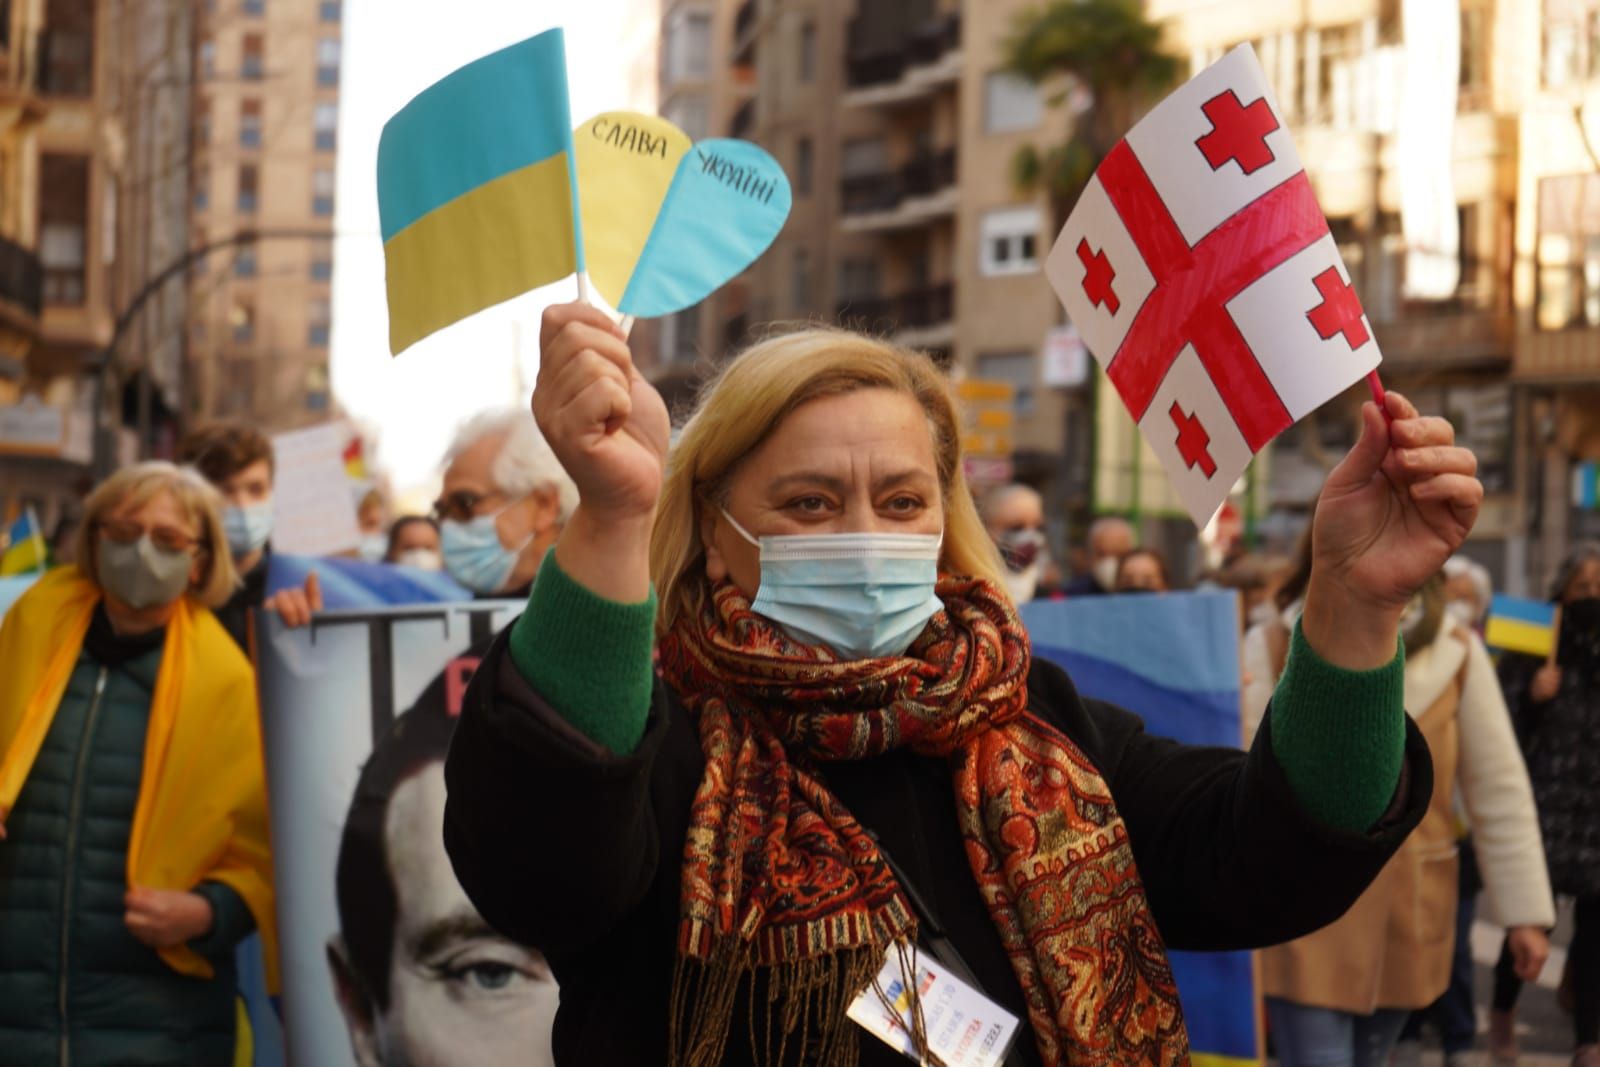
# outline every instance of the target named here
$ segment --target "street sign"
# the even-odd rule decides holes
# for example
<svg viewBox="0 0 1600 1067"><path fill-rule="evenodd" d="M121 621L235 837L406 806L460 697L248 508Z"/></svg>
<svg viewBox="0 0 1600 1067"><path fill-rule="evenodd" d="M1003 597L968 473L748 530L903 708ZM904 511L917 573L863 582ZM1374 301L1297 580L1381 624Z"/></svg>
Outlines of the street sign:
<svg viewBox="0 0 1600 1067"><path fill-rule="evenodd" d="M1083 385L1088 379L1089 359L1088 351L1075 326L1068 324L1054 327L1047 331L1041 351L1042 377L1043 384L1048 387L1075 387Z"/></svg>

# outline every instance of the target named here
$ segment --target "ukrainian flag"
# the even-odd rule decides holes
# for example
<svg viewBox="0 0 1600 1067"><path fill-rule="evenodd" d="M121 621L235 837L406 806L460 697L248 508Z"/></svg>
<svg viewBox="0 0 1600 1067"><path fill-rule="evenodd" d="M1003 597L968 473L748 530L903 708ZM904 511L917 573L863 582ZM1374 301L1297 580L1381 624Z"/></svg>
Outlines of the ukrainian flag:
<svg viewBox="0 0 1600 1067"><path fill-rule="evenodd" d="M421 338L468 315L583 269L563 34L558 27L462 67L420 94L385 125L378 150L378 199L386 258L391 351L397 354Z"/></svg>
<svg viewBox="0 0 1600 1067"><path fill-rule="evenodd" d="M1500 595L1493 596L1485 633L1485 642L1491 647L1546 658L1553 652L1555 639L1555 605L1548 602Z"/></svg>
<svg viewBox="0 0 1600 1067"><path fill-rule="evenodd" d="M32 508L28 508L9 528L5 550L0 556L0 577L45 570L47 564L47 547L37 517Z"/></svg>

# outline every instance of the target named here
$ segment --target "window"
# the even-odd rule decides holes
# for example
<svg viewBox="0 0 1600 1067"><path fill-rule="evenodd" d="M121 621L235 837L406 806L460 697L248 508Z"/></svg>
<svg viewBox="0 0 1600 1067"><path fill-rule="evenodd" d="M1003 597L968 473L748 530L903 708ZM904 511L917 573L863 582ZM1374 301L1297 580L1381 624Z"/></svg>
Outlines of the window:
<svg viewBox="0 0 1600 1067"><path fill-rule="evenodd" d="M1491 24L1489 11L1483 6L1469 2L1463 4L1460 12L1461 22L1459 74L1459 87L1464 94L1479 94L1488 87L1489 41ZM1482 101L1471 101L1475 106Z"/></svg>
<svg viewBox="0 0 1600 1067"><path fill-rule="evenodd" d="M238 173L237 210L242 213L253 214L258 210L258 189L259 177L257 167L252 164L241 165Z"/></svg>
<svg viewBox="0 0 1600 1067"><path fill-rule="evenodd" d="M669 84L687 80L704 80L710 76L710 61L711 15L706 11L680 10L669 17L664 43L665 81Z"/></svg>
<svg viewBox="0 0 1600 1067"><path fill-rule="evenodd" d="M319 20L324 23L339 23L342 19L342 5L340 0L323 0L319 6Z"/></svg>
<svg viewBox="0 0 1600 1067"><path fill-rule="evenodd" d="M981 224L980 249L980 270L986 276L1000 276L1029 273L1037 270L1037 235L1042 225L1040 211L1036 206L990 211L984 215Z"/></svg>
<svg viewBox="0 0 1600 1067"><path fill-rule="evenodd" d="M196 170L193 179L193 208L198 212L204 212L209 206L209 197L211 176L208 169L201 167Z"/></svg>
<svg viewBox="0 0 1600 1067"><path fill-rule="evenodd" d="M241 76L248 80L261 80L265 75L265 40L263 35L258 33L244 35L241 68Z"/></svg>
<svg viewBox="0 0 1600 1067"><path fill-rule="evenodd" d="M312 281L326 282L331 280L333 271L333 250L331 241L319 240L313 246L309 272Z"/></svg>
<svg viewBox="0 0 1600 1067"><path fill-rule="evenodd" d="M809 84L815 80L816 66L816 28L814 23L807 21L800 26L798 56L798 75L800 83Z"/></svg>
<svg viewBox="0 0 1600 1067"><path fill-rule="evenodd" d="M986 75L984 102L985 131L989 133L1001 133L1032 129L1040 124L1042 113L1041 103L1037 87L1013 73L996 71Z"/></svg>
<svg viewBox="0 0 1600 1067"><path fill-rule="evenodd" d="M239 134L240 147L247 149L259 149L262 143L262 102L257 99L248 99L241 102L241 110Z"/></svg>
<svg viewBox="0 0 1600 1067"><path fill-rule="evenodd" d="M325 37L319 39L316 52L317 66L316 81L319 86L328 87L336 87L339 83L341 55L341 43L338 38Z"/></svg>
<svg viewBox="0 0 1600 1067"><path fill-rule="evenodd" d="M1546 88L1557 89L1565 87L1575 80L1578 69L1579 30L1572 22L1547 20L1544 32L1544 83Z"/></svg>
<svg viewBox="0 0 1600 1067"><path fill-rule="evenodd" d="M240 303L234 305L229 315L233 341L237 344L248 344L253 342L255 337L255 317L253 308L250 304Z"/></svg>
<svg viewBox="0 0 1600 1067"><path fill-rule="evenodd" d="M328 346L331 327L331 305L325 298L312 301L308 311L308 344L314 348L324 348Z"/></svg>
<svg viewBox="0 0 1600 1067"><path fill-rule="evenodd" d="M888 150L886 141L881 138L866 138L846 141L842 149L840 166L841 174L846 177L861 177L882 174L888 170Z"/></svg>
<svg viewBox="0 0 1600 1067"><path fill-rule="evenodd" d="M978 354L976 365L977 377L982 380L1006 382L1014 387L1014 413L1019 418L1031 415L1035 409L1037 362L1034 352L1023 352Z"/></svg>
<svg viewBox="0 0 1600 1067"><path fill-rule="evenodd" d="M51 95L86 97L93 95L95 86L94 21L95 5L82 3L68 4L52 2L45 20L48 28L38 35L38 72L40 89Z"/></svg>
<svg viewBox="0 0 1600 1067"><path fill-rule="evenodd" d="M795 250L792 262L791 293L791 306L794 313L804 313L811 310L811 265L808 251L802 248Z"/></svg>
<svg viewBox="0 0 1600 1067"><path fill-rule="evenodd" d="M880 274L878 261L870 259L847 259L840 263L838 284L840 301L848 301L877 298L880 291Z"/></svg>
<svg viewBox="0 0 1600 1067"><path fill-rule="evenodd" d="M238 278L253 278L257 276L258 270L257 250L254 242L238 245L234 254L234 275Z"/></svg>
<svg viewBox="0 0 1600 1067"><path fill-rule="evenodd" d="M1326 27L1314 32L1313 54L1317 57L1315 119L1344 128L1351 124L1354 101L1356 66L1362 51L1361 27L1358 23Z"/></svg>
<svg viewBox="0 0 1600 1067"><path fill-rule="evenodd" d="M323 362L308 364L305 374L305 406L310 411L325 411L329 407L330 395L330 378L327 364Z"/></svg>
<svg viewBox="0 0 1600 1067"><path fill-rule="evenodd" d="M331 169L319 168L313 172L313 213L322 217L332 216L334 212L335 172Z"/></svg>
<svg viewBox="0 0 1600 1067"><path fill-rule="evenodd" d="M1535 318L1538 328L1545 330L1600 326L1600 174L1581 174L1542 179L1539 184L1537 258L1537 297Z"/></svg>
<svg viewBox="0 0 1600 1067"><path fill-rule="evenodd" d="M198 65L202 80L212 80L215 76L215 68L216 46L215 41L209 38L201 41L198 48Z"/></svg>
<svg viewBox="0 0 1600 1067"><path fill-rule="evenodd" d="M662 320L661 348L667 363L691 363L696 359L699 341L702 304L695 304Z"/></svg>
<svg viewBox="0 0 1600 1067"><path fill-rule="evenodd" d="M803 196L810 195L812 188L813 154L812 140L808 137L801 137L796 140L794 171L794 191L796 195Z"/></svg>
<svg viewBox="0 0 1600 1067"><path fill-rule="evenodd" d="M90 174L90 159L85 155L44 154L40 160L38 259L43 272L42 297L45 304L74 306L83 304L86 296L87 234Z"/></svg>
<svg viewBox="0 0 1600 1067"><path fill-rule="evenodd" d="M314 109L314 140L315 148L320 151L331 151L336 148L337 138L338 106L331 102L318 102Z"/></svg>
<svg viewBox="0 0 1600 1067"><path fill-rule="evenodd" d="M259 17L265 14L266 3L265 0L243 0L242 7L243 13L249 16Z"/></svg>
<svg viewBox="0 0 1600 1067"><path fill-rule="evenodd" d="M663 109L663 116L679 128L693 141L703 140L709 133L709 125L707 99L701 92L677 94Z"/></svg>

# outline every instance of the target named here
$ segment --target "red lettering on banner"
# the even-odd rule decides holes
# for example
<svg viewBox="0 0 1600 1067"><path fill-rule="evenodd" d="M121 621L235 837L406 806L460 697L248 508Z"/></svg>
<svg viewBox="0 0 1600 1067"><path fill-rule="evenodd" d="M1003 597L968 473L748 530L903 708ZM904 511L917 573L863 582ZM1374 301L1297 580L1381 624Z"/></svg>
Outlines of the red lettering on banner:
<svg viewBox="0 0 1600 1067"><path fill-rule="evenodd" d="M1293 423L1288 411L1224 305L1245 288L1330 232L1303 170L1266 192L1190 247L1132 149L1125 140L1114 146L1097 175L1156 282L1106 370L1136 422L1144 417L1159 386L1185 344L1192 344L1252 453Z"/></svg>
<svg viewBox="0 0 1600 1067"><path fill-rule="evenodd" d="M453 718L460 716L467 687L481 662L481 658L464 656L449 661L444 670L446 708L448 715Z"/></svg>
<svg viewBox="0 0 1600 1067"><path fill-rule="evenodd" d="M1279 124L1264 97L1243 107L1234 91L1228 90L1202 104L1202 111L1211 122L1214 129L1194 142L1215 172L1230 161L1237 162L1246 176L1273 162L1275 158L1265 139L1267 135L1279 129Z"/></svg>
<svg viewBox="0 0 1600 1067"><path fill-rule="evenodd" d="M1209 452L1210 436L1197 416L1184 413L1178 402L1174 401L1169 410L1169 416L1178 430L1176 444L1181 457L1190 470L1199 465L1206 478L1213 477L1218 467Z"/></svg>
<svg viewBox="0 0 1600 1067"><path fill-rule="evenodd" d="M1105 306L1113 316L1120 309L1120 300L1111 285L1116 275L1103 250L1092 251L1086 239L1081 239L1075 251L1086 271L1082 284L1085 293L1093 306Z"/></svg>
<svg viewBox="0 0 1600 1067"><path fill-rule="evenodd" d="M1363 320L1363 311L1359 299L1352 286L1344 282L1336 267L1329 267L1312 279L1322 299L1322 303L1308 312L1306 316L1320 337L1327 341L1337 334L1342 334L1348 346L1353 350L1367 343L1370 335Z"/></svg>

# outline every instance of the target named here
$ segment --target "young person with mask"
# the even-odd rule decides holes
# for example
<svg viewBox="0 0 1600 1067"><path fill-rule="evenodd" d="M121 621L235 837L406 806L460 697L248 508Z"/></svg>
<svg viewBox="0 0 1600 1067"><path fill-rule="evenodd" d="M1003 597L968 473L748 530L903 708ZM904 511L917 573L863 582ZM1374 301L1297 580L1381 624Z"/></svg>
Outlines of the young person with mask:
<svg viewBox="0 0 1600 1067"><path fill-rule="evenodd" d="M1551 599L1561 605L1558 645L1553 661L1508 652L1501 660L1500 676L1533 784L1551 881L1557 893L1575 898L1575 929L1568 953L1566 989L1571 1001L1575 1041L1574 1067L1600 1067L1600 572L1600 542L1579 544L1563 563L1552 584ZM1518 973L1508 944L1497 967L1490 1026L1490 1052L1498 1061L1516 1060L1514 1007L1525 975Z"/></svg>
<svg viewBox="0 0 1600 1067"><path fill-rule="evenodd" d="M608 319L582 304L546 310L534 413L583 498L539 574L526 610L477 670L447 761L446 845L464 889L494 928L545 951L563 991L554 1036L558 1064L899 1064L902 1054L860 1033L845 1011L889 959L920 952L962 961L974 987L1023 1021L1009 1063L1175 1065L1188 1061L1186 1030L1163 948L1248 948L1300 936L1334 919L1358 896L1424 813L1433 788L1426 748L1402 709L1398 622L1408 599L1466 537L1482 499L1472 454L1454 446L1451 428L1390 393L1387 415L1368 404L1362 438L1324 485L1315 569L1286 675L1251 753L1190 748L1146 735L1133 714L1079 697L1063 671L1033 658L962 475L958 422L944 378L927 357L843 331L813 330L768 340L727 363L668 457L668 414Z"/></svg>
<svg viewBox="0 0 1600 1067"><path fill-rule="evenodd" d="M216 608L217 617L241 648L253 656L253 612L264 607L277 612L286 626L303 626L323 607L319 580L314 572L307 577L304 587L278 588L271 575L275 460L271 441L257 430L239 424L213 423L191 432L180 442L178 461L199 471L224 498L223 522L234 567L242 579L239 588L227 602Z"/></svg>
<svg viewBox="0 0 1600 1067"><path fill-rule="evenodd" d="M236 584L215 492L194 472L152 461L123 469L89 495L74 564L50 572L22 597L0 625L0 1061L20 1067L225 1064L235 1062L235 945L255 928L261 929L269 961L276 958L267 804L254 678L249 664L207 607L225 602Z"/></svg>
<svg viewBox="0 0 1600 1067"><path fill-rule="evenodd" d="M383 556L385 562L424 570L439 571L443 569L439 528L436 522L429 516L409 515L395 520L388 533L386 550Z"/></svg>
<svg viewBox="0 0 1600 1067"><path fill-rule="evenodd" d="M1490 658L1480 638L1445 610L1444 579L1436 575L1411 599L1402 618L1405 708L1429 744L1435 773L1428 813L1393 861L1340 920L1317 933L1261 953L1263 985L1279 1060L1286 1067L1385 1067L1412 1013L1433 1005L1463 966L1470 978L1471 897L1461 893L1457 824L1459 796L1475 839L1475 865L1490 901L1492 918L1508 929L1517 973L1536 976L1550 952L1545 930L1554 920L1554 903L1545 873L1532 792ZM1279 593L1287 619L1306 609L1314 565L1313 536L1301 540L1295 565ZM1249 730L1263 721L1279 665L1252 668L1263 673L1246 687L1244 713ZM1468 983L1464 1043L1459 1004L1447 1015L1446 1052L1457 1056L1471 1046L1474 1029ZM1279 627L1274 647L1285 648L1291 625L1274 619L1263 626ZM1407 1057L1419 1047L1408 1043Z"/></svg>
<svg viewBox="0 0 1600 1067"><path fill-rule="evenodd" d="M1139 548L1124 554L1118 563L1114 590L1119 593L1164 593L1171 591L1171 584L1165 559L1157 550L1148 548Z"/></svg>
<svg viewBox="0 0 1600 1067"><path fill-rule="evenodd" d="M461 426L447 454L441 495L435 503L432 516L439 526L444 567L452 578L481 598L525 597L545 555L578 503L577 490L526 410L508 409L484 412Z"/></svg>
<svg viewBox="0 0 1600 1067"><path fill-rule="evenodd" d="M1065 594L1069 597L1107 594L1115 591L1117 571L1121 558L1135 548L1135 535L1133 527L1127 520L1114 516L1104 516L1094 521L1089 528L1088 542L1090 561L1089 571L1074 578L1066 587Z"/></svg>
<svg viewBox="0 0 1600 1067"><path fill-rule="evenodd" d="M1050 563L1042 499L1039 493L1027 485L1013 483L991 490L983 499L981 515L984 525L999 551L1004 568L1003 580L1014 604L1020 605L1029 602L1039 594L1041 579L1047 575Z"/></svg>

